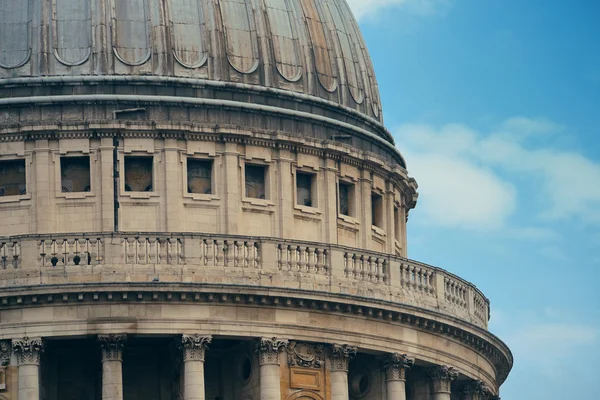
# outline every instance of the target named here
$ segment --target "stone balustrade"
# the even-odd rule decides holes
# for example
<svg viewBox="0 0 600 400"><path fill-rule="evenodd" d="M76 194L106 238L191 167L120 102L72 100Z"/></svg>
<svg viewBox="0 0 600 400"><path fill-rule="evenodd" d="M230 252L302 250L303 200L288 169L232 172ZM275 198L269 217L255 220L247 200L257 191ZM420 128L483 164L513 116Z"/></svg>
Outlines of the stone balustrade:
<svg viewBox="0 0 600 400"><path fill-rule="evenodd" d="M441 269L396 256L335 245L269 238L227 236L223 235L136 233L97 233L99 234L30 235L0 238L0 288L47 284L63 284L87 282L157 282L208 283L234 285L251 285L304 290L354 296L415 306L459 318L486 329L489 313L489 302L475 286Z"/></svg>

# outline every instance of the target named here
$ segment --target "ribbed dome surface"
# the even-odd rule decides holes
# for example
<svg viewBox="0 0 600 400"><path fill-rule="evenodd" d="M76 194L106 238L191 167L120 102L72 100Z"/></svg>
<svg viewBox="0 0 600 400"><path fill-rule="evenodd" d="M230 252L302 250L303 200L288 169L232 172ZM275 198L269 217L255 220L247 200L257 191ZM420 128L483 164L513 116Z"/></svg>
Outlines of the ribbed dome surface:
<svg viewBox="0 0 600 400"><path fill-rule="evenodd" d="M381 106L373 67L358 26L345 0L0 0L0 78L20 78L24 77L106 75L182 77L241 83L280 89L321 98L356 110L381 122Z"/></svg>

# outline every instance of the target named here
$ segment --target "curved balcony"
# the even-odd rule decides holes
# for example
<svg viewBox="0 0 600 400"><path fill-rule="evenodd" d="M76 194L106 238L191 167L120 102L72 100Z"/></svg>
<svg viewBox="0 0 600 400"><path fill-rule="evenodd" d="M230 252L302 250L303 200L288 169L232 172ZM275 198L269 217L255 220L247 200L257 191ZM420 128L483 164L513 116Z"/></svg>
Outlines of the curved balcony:
<svg viewBox="0 0 600 400"><path fill-rule="evenodd" d="M375 303L405 306L419 312L428 311L486 329L489 317L489 301L474 285L442 269L396 256L335 245L260 237L190 234L128 233L26 235L0 238L0 281L2 304L8 304L19 288L28 287L30 292L35 291L32 286L95 284L155 284L163 282L171 283L217 285L230 288L264 287L299 298L310 299L312 295L329 296L333 308L344 307L343 298L352 298L355 308L357 303L365 303L364 313L383 312L371 306Z"/></svg>

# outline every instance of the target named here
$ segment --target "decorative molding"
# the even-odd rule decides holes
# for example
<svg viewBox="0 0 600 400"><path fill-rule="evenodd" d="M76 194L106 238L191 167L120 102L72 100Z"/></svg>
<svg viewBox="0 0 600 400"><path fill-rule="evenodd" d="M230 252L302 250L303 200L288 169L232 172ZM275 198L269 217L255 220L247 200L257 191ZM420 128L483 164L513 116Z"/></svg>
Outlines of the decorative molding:
<svg viewBox="0 0 600 400"><path fill-rule="evenodd" d="M39 365L40 361L40 357L44 350L44 346L43 342L41 338L30 339L29 337L24 337L23 339L13 340L12 343L12 348L14 353L17 357L18 365Z"/></svg>
<svg viewBox="0 0 600 400"><path fill-rule="evenodd" d="M333 344L331 350L331 371L348 371L349 363L351 359L355 356L357 352L357 348L345 344L341 345L337 344Z"/></svg>
<svg viewBox="0 0 600 400"><path fill-rule="evenodd" d="M325 362L324 347L323 345L313 345L291 341L287 347L288 361L288 365L292 367L300 367L321 369Z"/></svg>
<svg viewBox="0 0 600 400"><path fill-rule="evenodd" d="M405 354L393 353L383 359L382 366L385 372L386 381L406 381L406 371L411 368L414 364L414 359L410 358Z"/></svg>
<svg viewBox="0 0 600 400"><path fill-rule="evenodd" d="M12 349L11 350L11 345L10 341L0 341L0 367L4 367L8 366L10 362Z"/></svg>
<svg viewBox="0 0 600 400"><path fill-rule="evenodd" d="M280 340L276 338L261 338L255 347L255 351L257 352L259 359L259 365L275 364L279 365L279 351L288 345L288 340Z"/></svg>
<svg viewBox="0 0 600 400"><path fill-rule="evenodd" d="M183 360L184 362L191 361L205 361L205 353L208 348L208 346L212 341L212 336L203 336L197 333L193 335L183 335L182 338Z"/></svg>
<svg viewBox="0 0 600 400"><path fill-rule="evenodd" d="M102 362L109 361L122 361L122 352L127 338L127 334L109 334L107 335L98 335L98 340L100 343L102 354Z"/></svg>
<svg viewBox="0 0 600 400"><path fill-rule="evenodd" d="M458 376L458 371L454 368L443 365L428 370L428 373L431 379L432 383L432 389L433 393L451 393L451 384Z"/></svg>

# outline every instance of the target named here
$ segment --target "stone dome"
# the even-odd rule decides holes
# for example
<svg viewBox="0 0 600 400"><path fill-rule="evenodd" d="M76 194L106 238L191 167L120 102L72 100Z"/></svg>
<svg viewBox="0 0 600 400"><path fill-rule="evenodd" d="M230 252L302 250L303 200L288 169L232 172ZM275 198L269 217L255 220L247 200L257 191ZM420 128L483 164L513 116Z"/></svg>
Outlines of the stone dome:
<svg viewBox="0 0 600 400"><path fill-rule="evenodd" d="M376 125L382 122L381 105L373 67L358 26L345 0L42 0L0 1L0 78L68 77L72 80L103 78L127 77L133 80L190 79L239 85L257 89L281 90L300 100L325 100L328 104L351 109Z"/></svg>

